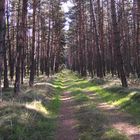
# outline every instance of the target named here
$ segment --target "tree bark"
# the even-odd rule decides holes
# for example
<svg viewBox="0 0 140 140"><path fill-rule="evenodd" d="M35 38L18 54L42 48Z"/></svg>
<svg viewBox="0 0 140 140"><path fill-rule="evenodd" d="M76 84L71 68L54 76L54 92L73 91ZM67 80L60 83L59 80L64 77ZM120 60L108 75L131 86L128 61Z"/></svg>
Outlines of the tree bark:
<svg viewBox="0 0 140 140"><path fill-rule="evenodd" d="M5 39L5 0L1 0L0 3L0 88L1 100L2 98L2 89L1 85L2 75L2 71L3 61L4 47L5 41L4 43Z"/></svg>
<svg viewBox="0 0 140 140"><path fill-rule="evenodd" d="M35 49L35 28L36 22L35 24L36 19L35 21L36 17L35 19L36 15L36 0L33 0L33 22L32 37L32 46L31 59L30 74L30 78L29 85L32 87L34 83L35 69L35 61L34 57Z"/></svg>
<svg viewBox="0 0 140 140"><path fill-rule="evenodd" d="M120 35L117 21L116 14L115 0L111 0L111 7L112 23L113 30L114 40L114 51L116 55L117 67L118 72L121 80L122 84L123 87L127 87L127 85L128 87L127 82L123 66L123 61L120 49Z"/></svg>

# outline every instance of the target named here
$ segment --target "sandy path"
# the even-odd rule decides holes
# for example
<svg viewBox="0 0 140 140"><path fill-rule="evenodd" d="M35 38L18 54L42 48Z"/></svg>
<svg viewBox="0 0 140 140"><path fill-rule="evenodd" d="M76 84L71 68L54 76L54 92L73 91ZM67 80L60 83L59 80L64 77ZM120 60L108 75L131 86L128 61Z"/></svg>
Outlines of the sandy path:
<svg viewBox="0 0 140 140"><path fill-rule="evenodd" d="M62 96L62 106L61 104L60 114L58 122L58 127L56 135L56 140L78 140L78 131L76 127L77 125L77 120L76 120L74 115L75 113L74 105L74 101L71 97L71 93L69 92L64 92Z"/></svg>

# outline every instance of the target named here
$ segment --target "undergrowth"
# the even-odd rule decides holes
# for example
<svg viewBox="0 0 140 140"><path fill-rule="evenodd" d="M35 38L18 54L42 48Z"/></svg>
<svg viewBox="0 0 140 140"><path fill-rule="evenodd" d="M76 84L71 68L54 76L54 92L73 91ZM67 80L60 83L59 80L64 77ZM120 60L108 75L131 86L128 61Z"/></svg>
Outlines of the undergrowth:
<svg viewBox="0 0 140 140"><path fill-rule="evenodd" d="M75 81L75 85L74 83L71 87L69 87L71 91L76 92L91 92L98 96L101 102L107 102L107 103L115 106L119 108L120 108L120 110L127 112L133 116L134 116L135 120L135 124L136 123L140 125L140 108L139 110L140 102L140 89L136 88L124 88L118 85L109 84L111 83L111 82L103 80L104 79L98 79L96 78L92 80L88 81L87 79L82 79L82 78L80 79Z"/></svg>
<svg viewBox="0 0 140 140"><path fill-rule="evenodd" d="M138 121L136 122L140 124L140 108L139 110L140 102L140 89L133 89L123 88L119 86L109 85L108 81L100 79L95 79L91 81L81 78L73 72L65 70L56 75L48 83L43 77L36 79L36 82L34 88L30 88L25 84L22 88L21 94L18 98L14 99L12 97L13 93L11 88L4 91L3 96L4 101L2 106L0 108L0 140L53 140L55 135L56 127L56 123L58 115L61 102L60 101L62 91L72 92L71 96L75 99L76 103L75 105L76 111L76 117L79 121L79 125L74 127L78 127L80 140L127 140L127 137L122 134L113 128L109 125L109 121L106 115L96 108L96 104L92 101L88 93L92 93L92 96L97 96L98 102L107 102L107 103L118 107L122 110L127 112L133 115Z"/></svg>
<svg viewBox="0 0 140 140"><path fill-rule="evenodd" d="M140 108L139 110L140 102L140 89L132 88L124 88L120 86L112 86L106 87L100 86L96 83L92 83L94 84L94 87L90 87L90 89L89 90L96 93L96 95L100 97L101 101L104 101L108 103L109 104L113 105L117 107L119 107L120 110L124 111L129 113L136 118L136 123L140 124Z"/></svg>
<svg viewBox="0 0 140 140"><path fill-rule="evenodd" d="M61 87L59 90L59 86L55 84L55 80L47 81L46 78L42 77L37 79L34 87L33 88L29 88L26 84L21 88L21 92L19 96L19 97L13 99L12 97L13 93L13 89L11 88L3 92L4 101L0 104L3 104L0 109L0 140L53 140L55 136L57 118L60 106L60 97Z"/></svg>

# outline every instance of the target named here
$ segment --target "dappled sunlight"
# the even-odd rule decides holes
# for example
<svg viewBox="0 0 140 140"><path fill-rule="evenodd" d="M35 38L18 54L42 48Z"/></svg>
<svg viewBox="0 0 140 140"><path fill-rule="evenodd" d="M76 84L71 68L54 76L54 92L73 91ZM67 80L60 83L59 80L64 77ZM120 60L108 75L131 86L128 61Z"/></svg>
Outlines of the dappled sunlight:
<svg viewBox="0 0 140 140"><path fill-rule="evenodd" d="M94 85L88 87L84 90L86 90L90 92L94 92L99 88L96 86L92 86Z"/></svg>
<svg viewBox="0 0 140 140"><path fill-rule="evenodd" d="M30 103L25 105L26 108L34 110L41 113L45 116L49 114L49 112L43 105L41 101L34 101Z"/></svg>
<svg viewBox="0 0 140 140"><path fill-rule="evenodd" d="M108 103L111 103L113 105L117 106L127 103L130 99L130 97L125 97L117 101L113 101L115 102L111 101Z"/></svg>
<svg viewBox="0 0 140 140"><path fill-rule="evenodd" d="M102 109L109 110L115 109L117 108L112 105L108 105L107 103L103 102L104 103L100 103L99 102L98 107Z"/></svg>
<svg viewBox="0 0 140 140"><path fill-rule="evenodd" d="M38 83L34 84L35 88L37 86L49 86L54 87L54 84L45 82L36 82Z"/></svg>
<svg viewBox="0 0 140 140"><path fill-rule="evenodd" d="M113 124L114 127L118 129L122 132L127 133L128 136L133 137L136 135L136 136L139 135L140 137L140 129L139 129L134 126L133 126L130 124L126 122L117 122Z"/></svg>
<svg viewBox="0 0 140 140"><path fill-rule="evenodd" d="M68 88L68 90L72 92L76 92L77 94L83 91L82 90L80 87L76 87L78 88Z"/></svg>
<svg viewBox="0 0 140 140"><path fill-rule="evenodd" d="M35 85L32 88L28 86L28 81L24 80L25 84L21 86L21 91L18 97L13 98L13 88L9 88L3 91L4 98L4 102L0 102L0 139L12 140L17 139L20 137L23 139L28 139L32 140L37 139L52 139L53 136L54 138L54 134L56 126L56 121L59 108L60 104L59 96L60 90L57 85L53 83L53 79L49 80L46 76L42 76L37 78L35 81Z"/></svg>
<svg viewBox="0 0 140 140"><path fill-rule="evenodd" d="M120 87L119 82L118 84L118 79L116 79L112 82L108 81L106 82L103 80L97 79L93 81L89 81L84 79L78 79L74 77L66 80L61 80L62 84L58 84L61 86L63 85L63 90L69 92L71 92L71 96L67 98L64 97L62 101L75 100L76 102L74 106L74 108L77 112L76 117L77 117L80 124L77 127L79 128L81 135L80 134L81 139L87 139L85 138L94 139L92 138L99 139L108 139L112 140L116 139L123 140L128 140L128 139L124 134L120 133L118 128L114 126L115 123L115 125L119 125L120 122L119 119L122 119L123 121L123 116L120 115L122 114L117 114L118 122L117 119L114 123L109 123L111 119L115 117L115 114L114 112L118 112L118 110L120 110L122 105L124 105L133 100L135 100L136 97L138 92L137 90L131 90L124 88ZM129 117L124 117L127 121L123 122L129 124L129 120L128 122ZM110 113L110 118L106 117L109 116L109 111ZM103 111L101 110L105 110L105 112ZM133 134L136 135L137 133Z"/></svg>
<svg viewBox="0 0 140 140"><path fill-rule="evenodd" d="M96 98L97 96L95 93L96 90L100 90L98 86L94 86L93 83L91 83L86 80L81 79L77 79L73 78L73 79L65 81L63 84L63 90L68 92L72 94L69 96L62 96L62 101L73 101L75 100L74 108L76 112L76 118L78 118L78 124L74 126L79 128L78 129L80 130L80 138L83 139L88 139L86 138L93 139L104 139L104 138L108 139L110 135L107 135L106 132L108 132L108 129L106 129L106 126L110 127L106 118L100 111L95 108L95 104L92 100ZM119 137L123 140L125 140L125 137L124 137L120 134L117 132L113 131L112 134L112 139ZM67 127L67 126L71 126L71 124L72 122L68 120L65 120L63 125ZM63 117L62 115L61 117ZM71 127L70 128L71 130Z"/></svg>
<svg viewBox="0 0 140 140"><path fill-rule="evenodd" d="M79 110L79 109L87 107L87 108L91 106L91 102L84 102L86 103L77 104L75 107L75 109ZM81 114L82 116L82 113Z"/></svg>
<svg viewBox="0 0 140 140"><path fill-rule="evenodd" d="M140 110L139 108L140 104L140 90L136 88L124 88L118 85L108 86L109 87L104 87L108 82L102 85L101 86L95 83L94 83L92 87L91 84L88 85L90 85L87 89L87 91L92 92L95 94L96 98L97 101L103 102L101 101L108 103L110 105L114 105L112 106L117 107L121 109L119 110L124 110L130 113L138 118L139 118Z"/></svg>
<svg viewBox="0 0 140 140"><path fill-rule="evenodd" d="M102 81L100 83L99 79L94 80L93 82L82 78L79 78L74 74L69 71L64 71L64 72L57 74L54 79L53 77L50 82L43 80L47 79L42 77L35 83L34 87L30 88L27 86L22 86L22 91L19 97L14 99L13 101L11 100L0 102L0 115L0 132L3 132L3 127L6 133L10 128L17 133L16 135L22 134L26 137L26 133L31 136L34 132L41 140L43 136L49 136L49 134L53 132L53 136L56 126L56 119L60 117L60 124L65 126L64 131L74 131L78 129L80 134L79 135L80 139L83 140L89 139L90 140L94 139L105 140L129 140L124 134L128 135L130 137L140 137L138 129L133 124L134 121L131 116L123 115L122 110L129 110L135 114L139 115L139 102L140 97L139 92L140 90L131 88L129 89L123 88L113 83ZM6 91L6 97L10 93L11 89ZM64 107L61 111L60 106ZM61 113L59 116L59 110ZM61 102L64 103L66 104L61 104ZM98 81L98 83L94 82ZM38 132L40 133L38 136Z"/></svg>
<svg viewBox="0 0 140 140"><path fill-rule="evenodd" d="M107 140L129 140L129 138L125 136L121 135L121 132L118 132L117 129L110 129L108 130L104 133L102 137L103 139L104 140L104 139Z"/></svg>
<svg viewBox="0 0 140 140"><path fill-rule="evenodd" d="M59 99L62 101L73 100L75 98L73 97L66 97Z"/></svg>
<svg viewBox="0 0 140 140"><path fill-rule="evenodd" d="M112 86L121 86L121 83L119 79L115 79L115 80L110 81L103 85L102 87L104 88L108 88Z"/></svg>

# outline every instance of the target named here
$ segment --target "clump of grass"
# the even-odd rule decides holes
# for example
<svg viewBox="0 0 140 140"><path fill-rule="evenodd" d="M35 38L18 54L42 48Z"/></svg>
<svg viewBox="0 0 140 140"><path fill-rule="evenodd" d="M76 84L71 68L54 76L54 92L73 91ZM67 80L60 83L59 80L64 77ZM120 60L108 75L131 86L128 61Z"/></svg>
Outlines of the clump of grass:
<svg viewBox="0 0 140 140"><path fill-rule="evenodd" d="M80 139L83 140L115 140L127 140L129 139L125 136L121 134L116 130L110 127L109 122L106 117L102 112L95 108L95 106L90 104L88 107L81 107L79 110L77 118L78 118L80 125L79 123Z"/></svg>
<svg viewBox="0 0 140 140"><path fill-rule="evenodd" d="M49 114L49 112L47 108L43 105L41 101L35 101L33 102L32 102L28 104L26 104L26 108L34 110L43 114L44 116Z"/></svg>
<svg viewBox="0 0 140 140"><path fill-rule="evenodd" d="M136 117L138 121L140 117L140 112L139 108L140 104L139 99L140 101L140 91L137 89L133 89L123 88L119 86L115 86L111 87L113 86L107 88L103 88L97 85L95 85L90 91L96 92L96 95L100 96L100 99L112 105L114 105L118 107L122 110L127 112L131 114ZM140 123L140 121L137 122Z"/></svg>
<svg viewBox="0 0 140 140"><path fill-rule="evenodd" d="M119 133L117 130L111 128L107 130L102 137L103 140L127 140L129 139L125 136Z"/></svg>
<svg viewBox="0 0 140 140"><path fill-rule="evenodd" d="M86 107L82 108L79 110L79 114L80 114L78 117L78 119L80 122L79 130L81 131L81 139L87 138L89 137L93 137L91 138L97 137L97 136L102 134L102 130L104 129L104 125L105 119L102 113L95 109L94 110L90 109L87 109L87 107L85 108Z"/></svg>
<svg viewBox="0 0 140 140"><path fill-rule="evenodd" d="M59 91L55 86L55 83L49 84L43 83L45 82L45 78L38 78L35 87L33 88L26 87L27 85L22 87L22 92L19 97L14 99L14 102L10 101L9 93L11 95L12 90L7 90L2 94L9 94L5 96L8 96L6 104L0 109L0 140L53 140L55 135L56 125L56 121L59 109L60 103L60 97L59 95L62 89L60 87ZM49 85L49 90L48 88ZM52 90L50 89L53 88Z"/></svg>
<svg viewBox="0 0 140 140"><path fill-rule="evenodd" d="M102 85L106 83L107 82L103 79L99 78L93 78L95 79L91 79L90 82L100 85Z"/></svg>
<svg viewBox="0 0 140 140"><path fill-rule="evenodd" d="M60 96L58 95L54 97L48 106L48 109L53 113L51 114L55 114L55 115L59 112L60 104L61 104L60 100Z"/></svg>
<svg viewBox="0 0 140 140"><path fill-rule="evenodd" d="M80 102L82 103L85 102L89 100L89 97L85 94L87 93L80 93L76 95L75 96L76 103L77 102L81 103Z"/></svg>

